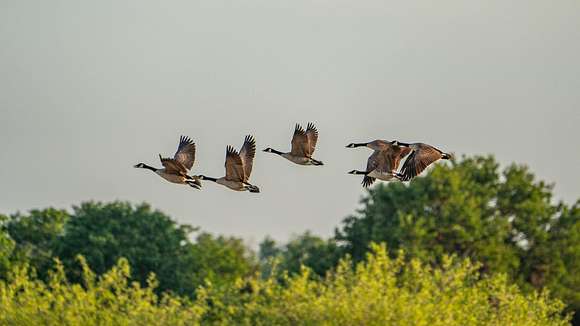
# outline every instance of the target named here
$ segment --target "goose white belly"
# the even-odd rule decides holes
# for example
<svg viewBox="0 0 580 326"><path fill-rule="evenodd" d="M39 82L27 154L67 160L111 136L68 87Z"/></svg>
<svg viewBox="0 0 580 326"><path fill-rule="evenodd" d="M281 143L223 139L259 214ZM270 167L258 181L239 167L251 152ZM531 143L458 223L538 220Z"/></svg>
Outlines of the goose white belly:
<svg viewBox="0 0 580 326"><path fill-rule="evenodd" d="M167 173L166 172L162 170L159 170L155 172L164 179L172 183L183 184L185 184L186 178L183 176Z"/></svg>
<svg viewBox="0 0 580 326"><path fill-rule="evenodd" d="M368 174L368 176L381 180L385 181L389 181L394 179L394 175L390 172L380 172L375 170Z"/></svg>
<svg viewBox="0 0 580 326"><path fill-rule="evenodd" d="M233 190L239 191L243 191L246 190L243 183L239 181L234 181L225 179L225 177L224 177L217 179L216 182L221 185L225 186Z"/></svg>
<svg viewBox="0 0 580 326"><path fill-rule="evenodd" d="M285 154L281 154L281 156L294 163L301 165L312 165L312 161L308 158L303 156L299 156L293 155L289 153L283 153Z"/></svg>

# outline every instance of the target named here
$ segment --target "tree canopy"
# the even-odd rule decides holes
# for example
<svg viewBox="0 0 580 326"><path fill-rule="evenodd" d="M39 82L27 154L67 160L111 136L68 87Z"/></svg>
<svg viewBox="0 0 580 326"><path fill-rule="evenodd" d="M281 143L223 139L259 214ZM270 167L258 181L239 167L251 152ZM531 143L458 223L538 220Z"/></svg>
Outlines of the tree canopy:
<svg viewBox="0 0 580 326"><path fill-rule="evenodd" d="M121 258L127 259L133 268L132 278L144 286L151 272L155 274L159 282L158 291L172 291L179 294L193 296L196 288L204 283L206 279L221 283L231 282L234 278L247 274L252 270L254 263L240 239L220 236L216 238L206 233L199 234L195 243L191 241L192 233L198 229L187 225L180 225L162 212L153 210L147 204L133 205L126 202L99 203L86 202L74 207L71 215L65 211L50 208L43 210L33 210L28 215L16 214L4 218L3 229L5 233L0 233L0 242L4 243L0 252L0 269L12 263L25 262L33 267L40 276L45 280L54 258L60 258L71 280L77 281L81 280L82 270L77 260L78 255L83 256L93 271L99 275L106 272Z"/></svg>

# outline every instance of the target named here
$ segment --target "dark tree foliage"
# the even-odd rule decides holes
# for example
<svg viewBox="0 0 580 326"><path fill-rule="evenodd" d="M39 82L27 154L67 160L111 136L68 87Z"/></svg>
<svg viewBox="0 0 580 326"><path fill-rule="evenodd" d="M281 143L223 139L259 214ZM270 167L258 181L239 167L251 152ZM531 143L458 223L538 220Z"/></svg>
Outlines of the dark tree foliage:
<svg viewBox="0 0 580 326"><path fill-rule="evenodd" d="M296 274L300 272L301 265L311 268L314 273L320 276L324 276L327 271L336 265L341 257L341 252L333 239L325 240L320 237L313 235L308 231L300 235L296 236L285 245L280 247L276 245L275 241L268 237L264 239L260 245L260 249L259 256L263 265L263 271L269 273L270 264L272 263L272 259L276 259L279 271L285 271L291 274Z"/></svg>
<svg viewBox="0 0 580 326"><path fill-rule="evenodd" d="M238 278L249 275L255 271L256 267L252 253L248 250L240 238L220 236L215 237L208 233L202 233L197 236L195 243L191 246L189 258L192 268L193 284L202 284L207 281L211 282L215 286L230 284Z"/></svg>
<svg viewBox="0 0 580 326"><path fill-rule="evenodd" d="M9 218L4 215L0 215L0 225L2 226L0 229L0 278L6 278L7 274L11 267L11 259L15 245L14 241L10 237L8 233L4 229L4 224Z"/></svg>
<svg viewBox="0 0 580 326"><path fill-rule="evenodd" d="M98 274L104 273L117 263L121 257L126 258L132 266L132 278L144 284L151 273L155 273L159 282L159 291L170 291L184 295L193 296L197 287L207 281L217 284L226 284L253 271L255 265L250 254L240 239L223 237L214 237L206 233L198 235L196 242L192 243L189 236L196 229L188 225L179 225L166 215L143 204L135 206L125 202L101 203L87 202L73 208L73 213L69 215L66 211L53 209L33 210L27 215L18 214L0 217L0 277L5 277L10 265L16 263L26 263L32 266L41 277L45 277L54 264L53 259L58 257L64 264L72 281L80 281L81 269L77 259L78 254L84 256L89 265Z"/></svg>
<svg viewBox="0 0 580 326"><path fill-rule="evenodd" d="M47 270L53 266L53 250L57 244L59 238L63 233L65 225L70 217L67 211L51 208L41 210L32 210L27 214L17 213L5 218L5 222L3 228L14 242L15 246L10 258L13 263L21 263L26 262L35 268L41 278L47 277Z"/></svg>
<svg viewBox="0 0 580 326"><path fill-rule="evenodd" d="M579 203L569 207L561 203L554 203L551 185L535 180L534 176L525 166L511 165L500 172L498 164L492 156L467 158L450 164L439 164L424 177L417 178L408 184L396 183L382 184L369 190L368 195L362 199L362 207L356 214L345 219L341 229L336 231L336 240L343 244L345 252L351 254L355 260L362 260L371 242L385 242L393 255L401 247L410 255L437 264L443 255L450 254L471 258L482 263L484 272L504 272L524 288L550 288L555 295L564 299L574 309L578 309L580 302L580 225Z"/></svg>
<svg viewBox="0 0 580 326"><path fill-rule="evenodd" d="M183 257L188 256L188 234L194 230L190 227L178 225L166 215L158 211L152 210L148 205L144 204L133 207L130 203L116 202L107 204L87 202L73 208L74 212L72 217L67 224L65 231L55 249L56 256L60 258L69 271L76 271L77 275L70 275L75 279L80 278L80 270L76 258L78 254L85 257L89 265L96 273L101 274L109 269L122 257L127 258L133 268L132 277L144 284L151 272L155 273L160 281L160 290L172 290L180 293L193 290L191 285L184 282L183 275L188 268L187 264L183 264Z"/></svg>

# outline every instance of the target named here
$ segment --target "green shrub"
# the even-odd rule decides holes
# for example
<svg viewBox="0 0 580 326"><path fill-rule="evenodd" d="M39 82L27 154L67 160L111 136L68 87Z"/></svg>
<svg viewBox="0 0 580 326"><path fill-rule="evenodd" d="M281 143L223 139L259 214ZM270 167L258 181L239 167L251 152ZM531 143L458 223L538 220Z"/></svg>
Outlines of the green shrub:
<svg viewBox="0 0 580 326"><path fill-rule="evenodd" d="M311 277L311 270L303 267L300 273L294 276L285 276L280 280L275 272L268 279L260 276L237 280L234 285L214 285L208 281L205 287L198 288L195 302L168 294L159 297L153 292L158 283L153 276L148 279L148 286L142 288L137 282L129 283L129 265L123 258L106 274L97 278L81 258L84 284L70 284L67 280L60 262L46 284L32 276L26 268L14 270L8 282L0 282L0 325L187 325L206 324L229 325L497 325L567 325L569 318L562 315L564 305L559 301L550 298L546 292L525 295L515 286L509 284L505 275L490 275L482 277L479 271L481 266L466 260L444 257L441 267L434 268L417 260L407 262L402 252L397 259L389 258L385 246L372 245L366 260L353 267L349 259L343 259L335 271L328 273L325 278Z"/></svg>
<svg viewBox="0 0 580 326"><path fill-rule="evenodd" d="M138 282L129 282L130 268L127 260L121 259L109 272L97 278L87 266L83 258L81 258L84 285L70 284L67 280L61 263L57 261L56 270L51 273L47 284L30 275L28 268L14 270L8 282L0 282L0 325L193 325L198 324L205 310L204 298L200 297L195 303L172 295L157 296L154 292L157 282L153 276L148 279L148 287L142 288Z"/></svg>
<svg viewBox="0 0 580 326"><path fill-rule="evenodd" d="M466 260L461 261L446 257L441 268L432 268L416 260L406 263L401 253L398 259L390 259L384 246L372 245L372 253L368 254L366 262L360 263L353 269L348 259L343 259L336 270L320 281L312 278L309 269L303 268L302 273L293 277L286 277L283 285L271 279L262 280L258 278L238 284L237 289L208 289L201 291L211 300L212 308L204 317L206 321L219 324L276 325L449 325L566 325L569 319L561 315L564 306L560 301L550 299L547 293L526 295L522 294L517 287L509 284L505 275L480 277L479 265Z"/></svg>

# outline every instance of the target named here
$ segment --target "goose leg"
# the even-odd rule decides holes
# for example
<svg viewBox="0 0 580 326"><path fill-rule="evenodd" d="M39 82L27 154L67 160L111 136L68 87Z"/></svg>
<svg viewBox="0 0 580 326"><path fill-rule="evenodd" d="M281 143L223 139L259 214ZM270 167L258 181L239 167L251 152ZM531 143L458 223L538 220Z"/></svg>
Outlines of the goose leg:
<svg viewBox="0 0 580 326"><path fill-rule="evenodd" d="M249 191L250 192L255 193L259 193L260 191L258 187L254 185L247 183L245 184L244 185L244 189Z"/></svg>
<svg viewBox="0 0 580 326"><path fill-rule="evenodd" d="M198 189L198 190L201 189L201 185L199 185L193 181L187 181L186 183L193 188Z"/></svg>

